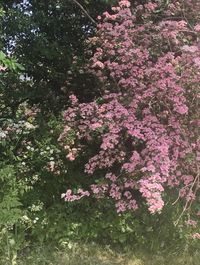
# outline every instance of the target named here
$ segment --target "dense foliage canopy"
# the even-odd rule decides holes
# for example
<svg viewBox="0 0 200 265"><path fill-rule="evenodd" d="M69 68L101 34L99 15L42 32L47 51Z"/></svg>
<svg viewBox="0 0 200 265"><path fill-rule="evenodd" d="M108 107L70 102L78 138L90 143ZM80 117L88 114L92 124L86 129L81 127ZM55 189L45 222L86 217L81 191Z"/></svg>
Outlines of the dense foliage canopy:
<svg viewBox="0 0 200 265"><path fill-rule="evenodd" d="M29 0L25 1L1 0L0 8L0 155L0 261L6 252L7 259L12 260L17 253L35 244L54 243L60 246L82 239L119 243L129 242L145 246L145 241L156 237L157 246L164 249L167 244L173 246L174 242L196 242L200 237L198 220L200 213L199 203L200 173L200 114L199 110L200 90L200 5L198 0L131 0L110 1L102 0L47 0L43 1ZM157 233L157 227L164 227Z"/></svg>

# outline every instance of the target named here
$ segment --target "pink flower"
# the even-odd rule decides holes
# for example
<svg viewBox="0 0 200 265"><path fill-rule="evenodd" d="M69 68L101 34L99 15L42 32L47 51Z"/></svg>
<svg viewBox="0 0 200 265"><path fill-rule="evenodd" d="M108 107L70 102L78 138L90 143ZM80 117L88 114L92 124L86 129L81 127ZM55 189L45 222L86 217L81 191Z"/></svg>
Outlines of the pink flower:
<svg viewBox="0 0 200 265"><path fill-rule="evenodd" d="M3 71L4 71L8 68L0 65L0 72Z"/></svg>
<svg viewBox="0 0 200 265"><path fill-rule="evenodd" d="M193 235L192 233L192 238L195 239L200 239L200 233L194 233Z"/></svg>
<svg viewBox="0 0 200 265"><path fill-rule="evenodd" d="M198 66L200 69L200 57L197 57L193 59L193 60L197 67Z"/></svg>
<svg viewBox="0 0 200 265"><path fill-rule="evenodd" d="M123 201L121 200L116 203L117 212L120 213L126 211L126 203Z"/></svg>
<svg viewBox="0 0 200 265"><path fill-rule="evenodd" d="M76 96L74 95L72 95L68 98L71 100L73 106L74 105L78 103L78 100Z"/></svg>
<svg viewBox="0 0 200 265"><path fill-rule="evenodd" d="M109 179L113 182L114 182L118 179L117 178L114 174L110 173L109 173L105 175L105 178Z"/></svg>
<svg viewBox="0 0 200 265"><path fill-rule="evenodd" d="M130 191L126 191L125 190L124 195L129 201L132 197L132 195Z"/></svg>
<svg viewBox="0 0 200 265"><path fill-rule="evenodd" d="M74 161L75 159L75 157L73 153L71 152L65 157L71 161Z"/></svg>
<svg viewBox="0 0 200 265"><path fill-rule="evenodd" d="M131 6L130 1L126 0L121 0L123 1L119 1L119 6L122 7L127 7L127 8Z"/></svg>
<svg viewBox="0 0 200 265"><path fill-rule="evenodd" d="M91 66L94 68L99 67L97 68L104 69L105 66L104 65L101 61L97 61Z"/></svg>
<svg viewBox="0 0 200 265"><path fill-rule="evenodd" d="M188 52L194 53L198 51L200 49L196 46L192 46L184 45L182 48L183 51Z"/></svg>
<svg viewBox="0 0 200 265"><path fill-rule="evenodd" d="M154 11L158 5L155 3L149 2L151 3L148 3L144 5L147 10L150 11Z"/></svg>
<svg viewBox="0 0 200 265"><path fill-rule="evenodd" d="M194 28L195 31L200 32L200 24L197 24Z"/></svg>
<svg viewBox="0 0 200 265"><path fill-rule="evenodd" d="M191 219L187 221L186 220L186 224L190 226L196 227L197 225L197 221Z"/></svg>
<svg viewBox="0 0 200 265"><path fill-rule="evenodd" d="M188 113L188 107L185 105L181 105L183 106L176 106L176 111L179 113L183 115Z"/></svg>

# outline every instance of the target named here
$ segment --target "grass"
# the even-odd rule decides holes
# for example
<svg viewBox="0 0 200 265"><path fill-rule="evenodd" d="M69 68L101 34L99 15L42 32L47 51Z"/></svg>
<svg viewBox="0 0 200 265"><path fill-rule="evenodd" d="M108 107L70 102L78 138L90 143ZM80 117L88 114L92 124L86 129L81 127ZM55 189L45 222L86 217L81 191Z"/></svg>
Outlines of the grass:
<svg viewBox="0 0 200 265"><path fill-rule="evenodd" d="M103 247L95 244L85 244L81 245L74 244L76 245L69 245L64 250L52 249L47 247L38 247L33 251L24 253L20 255L15 263L10 262L6 263L5 260L1 265L63 265L200 265L200 253L195 251L191 254L187 251L179 253L167 254L159 254L153 253L149 254L144 251L139 250L135 251L131 250L121 251L112 249L108 246Z"/></svg>

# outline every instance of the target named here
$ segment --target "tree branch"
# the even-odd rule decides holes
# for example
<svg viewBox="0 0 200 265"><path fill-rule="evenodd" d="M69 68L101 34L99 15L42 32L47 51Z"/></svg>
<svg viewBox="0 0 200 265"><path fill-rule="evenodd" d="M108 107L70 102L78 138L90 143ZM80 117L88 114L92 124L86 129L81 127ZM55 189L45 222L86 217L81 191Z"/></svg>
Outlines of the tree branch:
<svg viewBox="0 0 200 265"><path fill-rule="evenodd" d="M89 14L81 4L76 0L72 0L82 11L92 22L93 23L97 25L97 23Z"/></svg>

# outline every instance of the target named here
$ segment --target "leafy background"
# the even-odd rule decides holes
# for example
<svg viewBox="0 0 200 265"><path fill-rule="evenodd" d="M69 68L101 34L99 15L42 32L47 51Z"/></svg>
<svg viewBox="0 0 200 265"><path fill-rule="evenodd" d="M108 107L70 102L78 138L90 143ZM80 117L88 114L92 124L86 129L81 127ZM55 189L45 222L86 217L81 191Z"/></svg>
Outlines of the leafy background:
<svg viewBox="0 0 200 265"><path fill-rule="evenodd" d="M182 206L178 204L172 209L171 204L175 196L169 191L169 200L162 214L151 216L147 214L145 205L135 214L127 213L119 215L115 212L114 205L106 199L100 203L94 199L84 199L77 203L66 203L61 200L61 193L70 185L76 187L81 181L84 186L86 180L81 170L84 164L84 157L72 164L66 161L65 155L57 140L62 128L61 113L68 105L68 97L72 92L76 93L81 101L87 101L98 96L98 82L95 78L84 72L84 66L88 59L88 55L85 51L87 47L87 38L95 35L96 25L92 23L72 1L33 1L26 2L7 0L2 0L0 12L1 23L0 64L8 68L5 72L0 72L0 223L0 264L27 264L27 260L31 264L71 264L113 264L129 264L128 258L136 260L137 264L148 264L152 258L144 258L149 253L160 253L160 257L154 257L151 264L164 264L163 255L169 261L169 254L176 256L185 251L184 262L196 262L199 243L189 237L191 231L181 223L176 228L172 223L179 214ZM94 19L105 10L109 10L113 1L88 0L80 2ZM58 175L51 172L51 166L56 163ZM107 255L111 261L102 261L102 257ZM131 254L136 248L139 254ZM182 258L179 264L184 264ZM81 255L79 262L76 258ZM108 250L105 254L105 245ZM101 257L98 256L101 251Z"/></svg>

